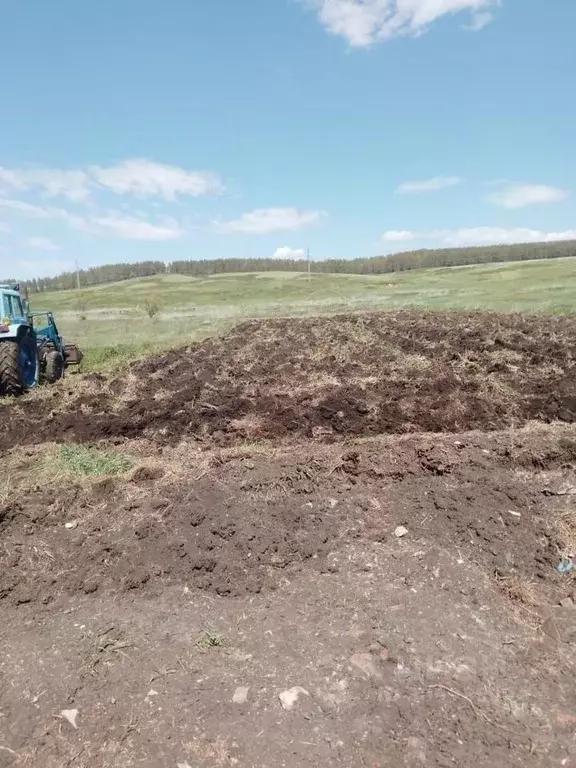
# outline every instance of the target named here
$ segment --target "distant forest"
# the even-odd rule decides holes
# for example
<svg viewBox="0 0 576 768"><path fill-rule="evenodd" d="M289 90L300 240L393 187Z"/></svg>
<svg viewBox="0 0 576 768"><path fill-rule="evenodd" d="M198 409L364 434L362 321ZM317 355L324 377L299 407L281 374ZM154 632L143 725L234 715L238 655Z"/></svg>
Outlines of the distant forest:
<svg viewBox="0 0 576 768"><path fill-rule="evenodd" d="M311 271L317 273L380 274L427 268L450 267L464 265L572 257L576 257L576 241L572 241L437 249L426 249L399 253L392 255L353 259L332 259L311 262ZM204 276L226 273L278 271L303 271L307 269L306 262L299 260L280 260L271 258L231 259L175 261L167 264L160 261L148 261L131 264L111 264L73 272L67 272L55 277L35 279L21 283L32 293L59 290L75 289L79 281L81 288L140 277L168 274L180 274L194 276Z"/></svg>

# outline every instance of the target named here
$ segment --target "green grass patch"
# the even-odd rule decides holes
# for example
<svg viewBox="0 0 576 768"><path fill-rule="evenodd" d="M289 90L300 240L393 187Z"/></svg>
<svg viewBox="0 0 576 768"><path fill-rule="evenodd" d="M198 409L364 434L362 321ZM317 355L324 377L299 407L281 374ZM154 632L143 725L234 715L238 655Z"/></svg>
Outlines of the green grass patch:
<svg viewBox="0 0 576 768"><path fill-rule="evenodd" d="M166 347L160 344L141 342L142 343L122 344L118 344L114 346L91 347L86 350L84 358L81 365L81 372L113 372L126 366L135 360L150 356L166 348Z"/></svg>
<svg viewBox="0 0 576 768"><path fill-rule="evenodd" d="M91 476L107 476L123 474L133 468L133 461L128 457L121 454L103 451L93 447L80 445L63 445L59 449L54 461L56 469L67 474Z"/></svg>
<svg viewBox="0 0 576 768"><path fill-rule="evenodd" d="M208 631L204 631L202 635L198 639L196 643L199 647L207 649L212 649L221 647L225 645L225 636L221 634L215 633Z"/></svg>

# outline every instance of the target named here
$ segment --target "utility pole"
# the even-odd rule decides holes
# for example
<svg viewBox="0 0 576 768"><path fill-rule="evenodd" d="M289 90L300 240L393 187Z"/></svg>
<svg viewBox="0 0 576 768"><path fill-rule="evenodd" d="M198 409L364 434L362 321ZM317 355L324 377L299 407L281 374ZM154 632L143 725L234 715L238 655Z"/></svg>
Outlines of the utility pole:
<svg viewBox="0 0 576 768"><path fill-rule="evenodd" d="M76 277L77 289L79 292L80 288L80 272L79 267L77 259L75 262L76 272Z"/></svg>
<svg viewBox="0 0 576 768"><path fill-rule="evenodd" d="M307 252L307 257L308 277L308 281L310 284L311 280L311 266L310 251L308 247Z"/></svg>

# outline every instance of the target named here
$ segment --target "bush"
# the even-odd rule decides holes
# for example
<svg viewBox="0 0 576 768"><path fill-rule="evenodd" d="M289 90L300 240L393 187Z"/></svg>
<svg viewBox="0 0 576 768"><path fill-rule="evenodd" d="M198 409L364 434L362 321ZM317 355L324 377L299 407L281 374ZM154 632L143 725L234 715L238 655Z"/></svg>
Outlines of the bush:
<svg viewBox="0 0 576 768"><path fill-rule="evenodd" d="M152 300L148 300L144 303L143 308L150 319L154 318L158 314L160 310L160 306L156 301Z"/></svg>

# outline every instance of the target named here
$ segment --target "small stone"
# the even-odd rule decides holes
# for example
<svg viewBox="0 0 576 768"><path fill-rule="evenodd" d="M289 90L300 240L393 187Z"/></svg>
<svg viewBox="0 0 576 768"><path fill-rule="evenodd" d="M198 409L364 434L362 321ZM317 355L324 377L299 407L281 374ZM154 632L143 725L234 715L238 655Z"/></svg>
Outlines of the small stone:
<svg viewBox="0 0 576 768"><path fill-rule="evenodd" d="M395 529L394 534L395 538L401 538L407 535L408 533L408 529L403 526L399 526Z"/></svg>
<svg viewBox="0 0 576 768"><path fill-rule="evenodd" d="M233 703L238 704L245 704L247 701L250 688L247 686L243 686L236 688L233 697Z"/></svg>
<svg viewBox="0 0 576 768"><path fill-rule="evenodd" d="M284 710L288 711L292 710L294 706L297 702L300 696L310 696L307 690L299 686L292 687L294 688L286 690L279 694L279 699Z"/></svg>
<svg viewBox="0 0 576 768"><path fill-rule="evenodd" d="M377 667L372 655L369 653L357 653L350 657L349 662L354 669L361 672L366 677L374 679L378 679L381 678L381 674Z"/></svg>
<svg viewBox="0 0 576 768"><path fill-rule="evenodd" d="M77 728L76 720L79 713L78 709L74 709L70 710L61 710L60 715L70 723L74 729L78 729Z"/></svg>
<svg viewBox="0 0 576 768"><path fill-rule="evenodd" d="M387 648L382 648L380 651L379 656L381 661L386 662L389 660L389 652Z"/></svg>
<svg viewBox="0 0 576 768"><path fill-rule="evenodd" d="M65 528L71 530L76 529L78 525L77 521L70 521L65 523Z"/></svg>
<svg viewBox="0 0 576 768"><path fill-rule="evenodd" d="M192 768L188 762L183 762L185 763L177 763L177 768Z"/></svg>
<svg viewBox="0 0 576 768"><path fill-rule="evenodd" d="M147 698L150 697L154 697L159 695L157 691L153 689L152 689L148 691Z"/></svg>
<svg viewBox="0 0 576 768"><path fill-rule="evenodd" d="M572 597L567 597L561 600L560 601L560 606L564 608L572 608L574 607L574 603Z"/></svg>

